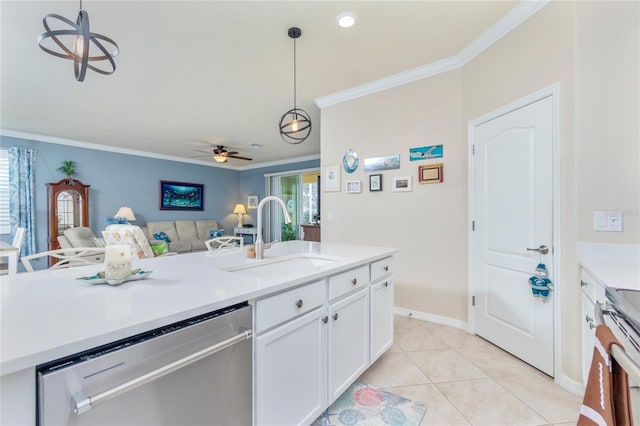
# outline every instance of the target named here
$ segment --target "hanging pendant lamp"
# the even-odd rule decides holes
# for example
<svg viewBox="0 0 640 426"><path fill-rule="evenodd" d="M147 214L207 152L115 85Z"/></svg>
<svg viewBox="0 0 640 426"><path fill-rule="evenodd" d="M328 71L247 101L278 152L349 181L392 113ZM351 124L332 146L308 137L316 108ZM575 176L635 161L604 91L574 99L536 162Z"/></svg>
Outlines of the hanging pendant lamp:
<svg viewBox="0 0 640 426"><path fill-rule="evenodd" d="M301 30L295 26L288 29L288 36L293 39L294 43L294 107L281 116L279 127L279 131L281 136L284 141L290 144L298 144L307 139L311 131L311 121L308 113L305 111L296 107L296 39L301 36Z"/></svg>
<svg viewBox="0 0 640 426"><path fill-rule="evenodd" d="M38 42L41 49L49 54L74 61L75 76L77 81L84 81L87 69L90 69L101 74L109 75L115 72L116 66L113 58L118 55L119 49L115 41L103 35L90 32L88 13L82 9L82 0L80 0L80 9L76 22L56 14L48 14L43 19L43 24L46 31L38 36ZM73 28L52 30L48 22L53 19L59 20ZM106 61L111 65L111 70L100 69L89 62ZM45 46L45 40L50 38L62 51L53 50ZM103 53L97 56L90 56L89 52L91 42ZM73 40L69 48L61 41L60 36L72 36ZM113 48L109 52L102 42L108 43Z"/></svg>

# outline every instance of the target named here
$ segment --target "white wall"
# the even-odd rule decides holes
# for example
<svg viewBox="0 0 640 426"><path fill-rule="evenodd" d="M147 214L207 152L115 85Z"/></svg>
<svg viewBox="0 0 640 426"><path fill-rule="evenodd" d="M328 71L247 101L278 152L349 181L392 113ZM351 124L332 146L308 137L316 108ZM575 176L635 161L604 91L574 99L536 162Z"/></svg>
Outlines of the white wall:
<svg viewBox="0 0 640 426"><path fill-rule="evenodd" d="M368 193L368 175L360 168L352 175L342 174L343 185L347 178L362 180L366 189L362 194L323 193L322 240L330 242L350 242L399 247L396 287L396 306L467 321L467 129L467 122L557 81L561 86L560 187L562 274L555 280L562 288L563 374L580 381L580 297L577 254L577 241L596 241L640 243L639 196L640 192L638 112L639 46L638 2L552 2L504 38L458 70L322 109L321 137L322 165L339 164L345 151L352 147L362 158L401 153L401 170L383 172L383 193ZM422 185L417 183L417 162L408 162L409 147L444 144L444 184ZM625 230L622 234L595 233L590 230L593 209L619 209L625 212ZM413 175L414 190L410 193L390 192L391 177L400 174Z"/></svg>
<svg viewBox="0 0 640 426"><path fill-rule="evenodd" d="M450 72L322 110L321 137L322 165L341 164L345 151L350 148L359 154L361 165L352 175L342 171L342 182L349 180L362 180L364 191L358 194L324 192L322 196L322 240L400 247L395 276L397 306L459 319L466 319L466 196L466 185L465 145L462 121L461 72ZM368 192L368 176L372 173L364 173L362 161L366 157L375 157L400 153L401 169L377 172L383 174L383 192ZM444 162L444 183L422 185L417 182L417 167L428 162ZM409 147L443 144L444 158L430 161L409 161ZM406 175L413 177L413 192L391 192L392 177Z"/></svg>

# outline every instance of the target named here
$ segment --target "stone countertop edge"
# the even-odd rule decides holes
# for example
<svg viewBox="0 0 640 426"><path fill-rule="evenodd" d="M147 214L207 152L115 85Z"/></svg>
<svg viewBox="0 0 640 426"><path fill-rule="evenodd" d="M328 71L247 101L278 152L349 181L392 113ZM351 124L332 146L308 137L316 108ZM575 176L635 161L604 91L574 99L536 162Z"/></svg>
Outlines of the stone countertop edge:
<svg viewBox="0 0 640 426"><path fill-rule="evenodd" d="M90 285L75 278L89 276L101 271L102 265L96 265L16 274L0 283L0 377L28 368L205 313L246 301L252 301L305 283L367 264L396 254L398 250L394 248L312 242L292 241L278 244L268 251L268 257L262 261L247 259L243 250L218 256L211 252L201 252L149 259L134 260L133 267L153 272L147 279L127 282L120 286ZM244 276L223 270L258 262L273 261L281 257L296 255L336 257L336 263L313 273L293 274L267 279Z"/></svg>
<svg viewBox="0 0 640 426"><path fill-rule="evenodd" d="M601 286L605 287L640 290L640 245L634 244L581 243L578 246L578 257L580 266L588 272Z"/></svg>

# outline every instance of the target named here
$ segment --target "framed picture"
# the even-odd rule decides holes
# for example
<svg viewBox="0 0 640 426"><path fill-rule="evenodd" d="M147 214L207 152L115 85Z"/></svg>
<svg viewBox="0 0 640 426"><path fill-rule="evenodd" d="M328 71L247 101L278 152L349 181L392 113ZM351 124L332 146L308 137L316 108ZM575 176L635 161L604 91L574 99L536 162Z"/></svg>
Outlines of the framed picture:
<svg viewBox="0 0 640 426"><path fill-rule="evenodd" d="M443 145L432 145L434 146L429 146L410 148L410 161L415 161L439 158L443 158Z"/></svg>
<svg viewBox="0 0 640 426"><path fill-rule="evenodd" d="M417 167L418 171L419 183L424 184L428 184L439 183L443 182L443 163L437 163Z"/></svg>
<svg viewBox="0 0 640 426"><path fill-rule="evenodd" d="M382 191L382 175L380 174L374 174L369 176L369 191L374 192L378 191Z"/></svg>
<svg viewBox="0 0 640 426"><path fill-rule="evenodd" d="M248 209L257 209L258 203L258 195L250 195L248 196L247 205Z"/></svg>
<svg viewBox="0 0 640 426"><path fill-rule="evenodd" d="M399 169L400 167L400 158L399 154L385 156L372 158L364 158L364 171L366 172L386 170Z"/></svg>
<svg viewBox="0 0 640 426"><path fill-rule="evenodd" d="M355 181L347 181L346 184L346 192L349 193L360 193L361 191L361 181L357 180L353 180Z"/></svg>
<svg viewBox="0 0 640 426"><path fill-rule="evenodd" d="M393 178L393 192L408 192L412 191L412 181L411 176L399 176Z"/></svg>
<svg viewBox="0 0 640 426"><path fill-rule="evenodd" d="M323 192L339 192L341 183L340 166L338 165L332 165L323 167Z"/></svg>
<svg viewBox="0 0 640 426"><path fill-rule="evenodd" d="M185 210L202 211L204 204L204 185L200 184L166 181L160 181L160 210Z"/></svg>

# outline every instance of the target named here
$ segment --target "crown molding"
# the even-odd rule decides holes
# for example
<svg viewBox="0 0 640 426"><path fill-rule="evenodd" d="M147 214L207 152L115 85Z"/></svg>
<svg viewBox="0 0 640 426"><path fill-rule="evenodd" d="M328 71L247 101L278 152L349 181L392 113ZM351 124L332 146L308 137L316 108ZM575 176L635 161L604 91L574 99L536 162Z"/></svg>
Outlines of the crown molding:
<svg viewBox="0 0 640 426"><path fill-rule="evenodd" d="M379 92L460 68L480 54L509 33L548 4L551 0L523 0L468 45L456 54L447 58L402 72L316 99L315 103L320 109Z"/></svg>
<svg viewBox="0 0 640 426"><path fill-rule="evenodd" d="M0 128L0 136L12 137L21 139L47 143L51 143L75 147L144 157L199 165L240 171L286 164L318 159L321 158L319 154L264 163L257 163L246 166L237 166L226 163L218 163L175 156L171 156L138 150L117 147L93 143L63 138L26 132Z"/></svg>

